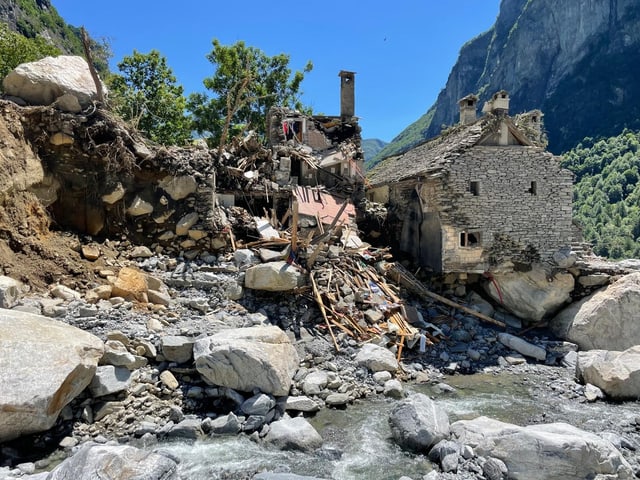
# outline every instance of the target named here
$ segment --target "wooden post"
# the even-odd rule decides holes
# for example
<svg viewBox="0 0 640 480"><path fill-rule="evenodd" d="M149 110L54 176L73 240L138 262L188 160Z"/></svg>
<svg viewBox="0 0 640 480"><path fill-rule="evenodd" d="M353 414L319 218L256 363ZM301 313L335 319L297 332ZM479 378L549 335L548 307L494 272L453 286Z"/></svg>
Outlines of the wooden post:
<svg viewBox="0 0 640 480"><path fill-rule="evenodd" d="M298 217L298 203L294 196L292 204L292 219L291 242L291 250L294 255L297 251L297 239Z"/></svg>
<svg viewBox="0 0 640 480"><path fill-rule="evenodd" d="M337 341L328 318L326 312L324 305L312 272L310 276L311 281L314 294L315 297L324 319L328 328L337 352L341 351L340 350Z"/></svg>

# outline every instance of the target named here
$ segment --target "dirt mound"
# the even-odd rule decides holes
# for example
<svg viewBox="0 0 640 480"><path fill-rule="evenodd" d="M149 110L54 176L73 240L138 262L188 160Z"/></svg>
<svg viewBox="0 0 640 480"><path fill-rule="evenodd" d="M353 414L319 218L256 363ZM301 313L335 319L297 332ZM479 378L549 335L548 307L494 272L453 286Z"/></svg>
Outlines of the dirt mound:
<svg viewBox="0 0 640 480"><path fill-rule="evenodd" d="M105 257L93 263L83 259L80 252L81 237L76 234L56 230L56 225L52 223L50 214L34 194L27 189L42 180L43 174L41 162L24 132L23 122L17 110L4 101L0 106L0 196L0 274L8 276L21 281L35 290L41 291L46 289L48 285L59 282L71 286L79 286L97 281L96 269L103 267L106 260L116 253L105 248Z"/></svg>

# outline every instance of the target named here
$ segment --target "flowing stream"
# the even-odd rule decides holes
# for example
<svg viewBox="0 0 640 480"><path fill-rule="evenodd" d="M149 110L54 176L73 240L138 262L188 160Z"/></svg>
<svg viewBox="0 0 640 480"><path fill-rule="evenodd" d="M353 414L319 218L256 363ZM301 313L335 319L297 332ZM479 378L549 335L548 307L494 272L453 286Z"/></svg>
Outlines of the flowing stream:
<svg viewBox="0 0 640 480"><path fill-rule="evenodd" d="M180 470L182 475L193 480L230 479L250 478L255 471L278 471L338 480L356 479L381 480L396 480L403 475L416 479L421 478L433 468L426 456L409 454L400 450L392 440L386 418L395 401L380 398L358 402L344 410L323 409L309 420L324 439L324 447L315 453L286 452L266 448L245 437L221 437L191 444L178 443L166 444L162 447L181 459ZM455 388L456 392L442 392L431 386L411 385L407 390L429 394L448 414L451 422L483 415L507 422L522 425L534 423L563 421L593 432L612 430L623 419L637 418L640 414L637 402L614 404L601 402L587 403L570 400L554 391L554 387L537 388L528 376L523 374L479 374L448 377L444 381Z"/></svg>

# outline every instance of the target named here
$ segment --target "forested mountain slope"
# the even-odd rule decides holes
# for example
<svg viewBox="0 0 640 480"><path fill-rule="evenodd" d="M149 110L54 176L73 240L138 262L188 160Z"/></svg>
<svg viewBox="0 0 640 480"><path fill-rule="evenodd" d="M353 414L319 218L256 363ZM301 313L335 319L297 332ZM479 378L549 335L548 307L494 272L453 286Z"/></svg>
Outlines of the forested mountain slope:
<svg viewBox="0 0 640 480"><path fill-rule="evenodd" d="M640 258L640 133L626 130L620 135L596 141L589 137L564 155L563 166L576 173L576 183L574 189L574 217L582 227L585 240L592 243L596 254L614 259L625 258Z"/></svg>

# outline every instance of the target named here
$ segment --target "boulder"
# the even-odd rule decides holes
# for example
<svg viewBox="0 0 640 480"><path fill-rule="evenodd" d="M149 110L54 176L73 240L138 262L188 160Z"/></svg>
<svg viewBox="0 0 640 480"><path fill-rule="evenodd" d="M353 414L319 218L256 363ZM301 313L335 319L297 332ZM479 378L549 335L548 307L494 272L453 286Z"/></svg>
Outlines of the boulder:
<svg viewBox="0 0 640 480"><path fill-rule="evenodd" d="M544 348L532 344L519 337L506 333L502 332L498 334L498 340L504 345L525 356L531 357L541 361L545 361L547 352Z"/></svg>
<svg viewBox="0 0 640 480"><path fill-rule="evenodd" d="M263 440L267 443L274 446L279 449L284 450L312 451L322 446L322 437L308 421L302 417L297 417L293 418L287 418L271 423L269 431Z"/></svg>
<svg viewBox="0 0 640 480"><path fill-rule="evenodd" d="M112 296L122 297L128 300L133 300L146 303L148 299L147 294L148 289L147 274L131 267L123 267L120 271L117 278L115 278L112 284Z"/></svg>
<svg viewBox="0 0 640 480"><path fill-rule="evenodd" d="M154 210L153 205L148 201L144 199L137 195L132 201L127 208L126 213L134 217L151 214Z"/></svg>
<svg viewBox="0 0 640 480"><path fill-rule="evenodd" d="M310 413L316 412L321 408L315 401L310 398L306 396L291 396L287 398L285 409L290 410Z"/></svg>
<svg viewBox="0 0 640 480"><path fill-rule="evenodd" d="M20 64L3 79L4 94L21 98L29 103L37 105L49 105L64 97L60 102L59 108L70 108L75 113L89 106L97 97L96 87L87 63L82 57L61 55L57 57L47 57L37 61ZM74 97L78 102L70 101L69 97Z"/></svg>
<svg viewBox="0 0 640 480"><path fill-rule="evenodd" d="M135 356L127 350L127 348L121 341L108 339L105 343L105 352L99 363L102 365L110 365L128 368L130 370L134 370L137 364L137 360Z"/></svg>
<svg viewBox="0 0 640 480"><path fill-rule="evenodd" d="M223 415L209 421L205 420L203 423L203 427L211 434L215 435L234 434L238 434L242 429L241 423L237 416L232 412L226 415Z"/></svg>
<svg viewBox="0 0 640 480"><path fill-rule="evenodd" d="M199 339L195 342L193 350L196 367L202 377L209 383L245 392L251 392L256 388L263 392L276 396L288 395L293 375L298 367L299 359L295 349L287 335L277 326L258 326L253 327L225 330L215 335Z"/></svg>
<svg viewBox="0 0 640 480"><path fill-rule="evenodd" d="M396 443L404 449L416 452L428 453L429 449L437 443L449 436L449 419L445 411L441 408L426 395L418 393L411 395L395 404L388 419L392 435Z"/></svg>
<svg viewBox="0 0 640 480"><path fill-rule="evenodd" d="M324 478L307 476L300 475L289 473L262 472L253 476L251 480L325 480Z"/></svg>
<svg viewBox="0 0 640 480"><path fill-rule="evenodd" d="M240 410L246 415L255 415L266 416L268 412L276 406L276 400L270 395L260 393L248 399L241 405Z"/></svg>
<svg viewBox="0 0 640 480"><path fill-rule="evenodd" d="M94 397L99 397L116 393L127 390L131 383L131 373L128 369L111 365L107 365L98 367L94 376L89 385L89 390Z"/></svg>
<svg viewBox="0 0 640 480"><path fill-rule="evenodd" d="M304 379L302 383L302 388L303 392L307 395L318 395L325 389L327 385L329 380L327 372L320 370L309 373Z"/></svg>
<svg viewBox="0 0 640 480"><path fill-rule="evenodd" d="M175 231L176 235L180 236L184 236L188 235L189 230L199 221L199 215L195 211L184 216L177 222Z"/></svg>
<svg viewBox="0 0 640 480"><path fill-rule="evenodd" d="M121 445L103 445L92 443L87 443L82 446L79 451L56 467L46 478L50 480L65 480L73 478L75 480L116 479L162 480L178 480L177 463L160 452L154 453L129 446Z"/></svg>
<svg viewBox="0 0 640 480"><path fill-rule="evenodd" d="M287 291L305 285L305 275L297 268L284 261L277 261L275 262L265 263L249 267L246 271L244 282L246 287L257 290L274 291Z"/></svg>
<svg viewBox="0 0 640 480"><path fill-rule="evenodd" d="M631 467L616 448L609 442L592 433L585 431L564 423L556 423L539 425L519 426L502 422L486 417L479 417L472 420L460 420L451 425L452 439L473 448L477 455L497 458L506 464L509 478L521 480L532 480L542 478L549 480L580 480L600 475L617 475L618 479L630 479L634 477Z"/></svg>
<svg viewBox="0 0 640 480"><path fill-rule="evenodd" d="M568 273L558 273L552 278L548 277L542 266L535 264L531 270L527 272L494 273L493 277L494 281L485 283L485 291L498 303L515 315L523 319L534 321L539 321L555 312L570 300L570 296L575 284L574 277Z"/></svg>
<svg viewBox="0 0 640 480"><path fill-rule="evenodd" d="M345 393L330 393L325 399L325 404L329 407L342 407L348 404L350 400L349 394Z"/></svg>
<svg viewBox="0 0 640 480"><path fill-rule="evenodd" d="M640 344L621 352L617 351L595 350L579 352L576 367L576 376L581 382L596 386L612 398L620 400L637 400L640 396Z"/></svg>
<svg viewBox="0 0 640 480"><path fill-rule="evenodd" d="M193 357L193 351L194 339L183 336L165 336L161 338L161 352L167 361L179 363L185 363L191 361Z"/></svg>
<svg viewBox="0 0 640 480"><path fill-rule="evenodd" d="M0 309L0 425L0 443L28 434L47 430L52 427L62 409L88 386L94 375L98 362L104 351L103 342L95 336L61 322L30 313Z"/></svg>
<svg viewBox="0 0 640 480"><path fill-rule="evenodd" d="M614 283L584 299L571 305L563 310L551 321L549 326L555 335L574 343L578 344L581 350L601 349L606 350L621 351L636 345L640 345L640 310L640 271L624 276Z"/></svg>
<svg viewBox="0 0 640 480"><path fill-rule="evenodd" d="M376 372L382 371L395 372L400 367L393 353L385 348L369 343L363 345L355 357L355 361L358 365L366 367L369 371Z"/></svg>
<svg viewBox="0 0 640 480"><path fill-rule="evenodd" d="M0 307L5 309L13 307L17 301L25 286L20 282L12 278L5 276L0 276Z"/></svg>
<svg viewBox="0 0 640 480"><path fill-rule="evenodd" d="M159 182L159 186L168 193L173 200L180 200L185 198L195 192L197 188L197 182L193 176L167 176Z"/></svg>

